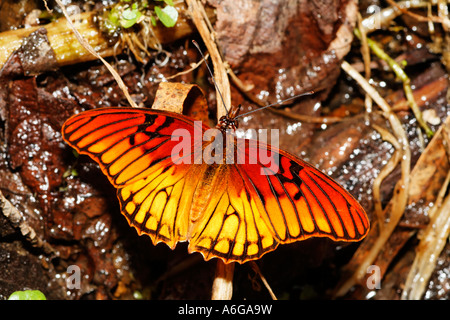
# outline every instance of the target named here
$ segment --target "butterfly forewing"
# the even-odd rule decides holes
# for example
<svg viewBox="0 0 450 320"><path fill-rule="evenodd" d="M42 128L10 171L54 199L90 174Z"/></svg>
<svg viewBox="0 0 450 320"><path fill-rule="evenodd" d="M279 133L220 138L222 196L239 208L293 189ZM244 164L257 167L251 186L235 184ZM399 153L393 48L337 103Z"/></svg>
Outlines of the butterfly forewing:
<svg viewBox="0 0 450 320"><path fill-rule="evenodd" d="M144 178L159 168L168 166L173 164L172 151L179 142L172 139L172 134L175 129L183 129L194 138L194 131L193 120L176 114L154 110L126 108L103 108L84 112L67 120L62 129L64 139L80 153L88 155L98 162L101 168L115 187L127 184Z"/></svg>

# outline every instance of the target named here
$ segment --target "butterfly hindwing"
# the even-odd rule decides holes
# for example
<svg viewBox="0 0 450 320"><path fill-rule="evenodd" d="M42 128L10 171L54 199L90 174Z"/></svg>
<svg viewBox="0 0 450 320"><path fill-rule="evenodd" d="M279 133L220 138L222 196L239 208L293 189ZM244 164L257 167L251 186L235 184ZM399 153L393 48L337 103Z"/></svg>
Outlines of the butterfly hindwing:
<svg viewBox="0 0 450 320"><path fill-rule="evenodd" d="M139 234L146 234L150 236L154 244L160 242L164 242L173 249L178 241L185 241L187 233L189 220L189 215L193 194L193 189L188 185L192 185L192 174L188 174L193 168L188 165L170 165L172 166L163 167L146 177L118 189L118 196L120 203L122 212L126 217L130 225L134 226L137 230Z"/></svg>
<svg viewBox="0 0 450 320"><path fill-rule="evenodd" d="M202 252L205 258L219 257L226 261L237 261L241 263L260 257L264 254L273 250L281 243L288 243L312 237L326 237L339 241L357 241L364 237L369 227L369 222L364 211L357 201L345 190L330 178L307 163L283 151L262 143L246 140L241 149L236 149L236 160L240 158L242 163L222 164L217 171L219 183L214 184L214 193L204 210L204 214L197 224L190 240L189 250ZM271 157L269 163L253 162L248 159L257 158L260 151L268 153Z"/></svg>
<svg viewBox="0 0 450 320"><path fill-rule="evenodd" d="M194 228L190 239L189 250L201 252L205 258L219 257L227 262L234 261L242 263L246 261L259 258L264 254L275 249L279 243L267 226L261 215L260 208L255 201L255 197L250 194L245 181L246 177L241 176L236 166L231 164L223 164L217 171L217 181L214 185L214 193L205 207L203 215Z"/></svg>
<svg viewBox="0 0 450 320"><path fill-rule="evenodd" d="M337 241L356 241L362 239L367 233L369 226L369 222L365 213L361 206L349 193L333 180L320 171L309 164L286 152L272 147L263 143L258 143L258 152L262 150L271 154L273 161L270 166L266 164L243 164L239 166L239 170L248 177L253 189L260 201L264 220L280 243L287 243L315 236L328 237ZM251 152L251 144L245 152ZM274 163L276 170L272 169Z"/></svg>

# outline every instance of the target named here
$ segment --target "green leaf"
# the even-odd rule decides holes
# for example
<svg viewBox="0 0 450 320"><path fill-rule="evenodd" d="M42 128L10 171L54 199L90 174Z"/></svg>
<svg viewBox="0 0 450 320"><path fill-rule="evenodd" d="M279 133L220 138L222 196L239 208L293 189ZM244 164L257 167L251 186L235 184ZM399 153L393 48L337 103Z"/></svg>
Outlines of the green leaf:
<svg viewBox="0 0 450 320"><path fill-rule="evenodd" d="M110 23L116 26L120 26L119 25L120 14L116 8L114 8L109 12L108 17L108 19Z"/></svg>
<svg viewBox="0 0 450 320"><path fill-rule="evenodd" d="M150 19L153 26L156 26L157 20L156 22L156 18L152 15L151 17L150 15Z"/></svg>
<svg viewBox="0 0 450 320"><path fill-rule="evenodd" d="M111 33L115 32L117 29L119 25L117 24L112 23L110 20L106 19L104 21L104 26L107 31Z"/></svg>
<svg viewBox="0 0 450 320"><path fill-rule="evenodd" d="M143 296L141 292L137 290L133 292L133 297L137 300L142 300L143 298Z"/></svg>
<svg viewBox="0 0 450 320"><path fill-rule="evenodd" d="M136 9L132 10L128 8L122 12L121 20L120 21L120 25L124 28L129 28L133 26L139 19L142 15L143 14Z"/></svg>
<svg viewBox="0 0 450 320"><path fill-rule="evenodd" d="M128 8L122 12L122 18L128 20L136 20L137 16L136 11Z"/></svg>
<svg viewBox="0 0 450 320"><path fill-rule="evenodd" d="M176 24L178 16L178 11L172 6L167 6L163 9L162 10L159 6L155 6L154 10L160 21L167 27L172 27Z"/></svg>
<svg viewBox="0 0 450 320"><path fill-rule="evenodd" d="M37 290L25 290L23 291L16 291L12 293L8 299L9 300L46 300L45 296L41 291Z"/></svg>
<svg viewBox="0 0 450 320"><path fill-rule="evenodd" d="M155 1L163 2L170 6L174 6L173 0L157 0Z"/></svg>

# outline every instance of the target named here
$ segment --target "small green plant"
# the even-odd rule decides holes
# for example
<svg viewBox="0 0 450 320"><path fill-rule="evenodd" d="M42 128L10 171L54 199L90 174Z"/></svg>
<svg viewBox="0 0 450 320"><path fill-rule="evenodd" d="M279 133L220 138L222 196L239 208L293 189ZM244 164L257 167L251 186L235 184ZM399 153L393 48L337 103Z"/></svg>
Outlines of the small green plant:
<svg viewBox="0 0 450 320"><path fill-rule="evenodd" d="M8 299L9 300L46 300L45 296L41 291L37 290L25 290L23 291L16 291L12 293Z"/></svg>
<svg viewBox="0 0 450 320"><path fill-rule="evenodd" d="M162 10L160 6L155 6L154 10L156 15L163 24L167 27L171 27L175 26L176 23L178 18L178 11L174 8L172 0L157 0L159 1L163 1L167 4L166 5ZM152 18L152 24L156 26L156 21Z"/></svg>
<svg viewBox="0 0 450 320"><path fill-rule="evenodd" d="M112 34L117 32L119 28L128 29L142 22L148 18L155 27L157 23L157 18L167 27L172 27L176 24L178 17L178 12L175 8L172 0L154 0L155 3L162 2L166 5L162 9L160 5L155 5L152 11L149 4L146 0L139 0L135 1L129 0L120 0L118 3L111 7L111 9L105 12L103 19L104 26L108 32Z"/></svg>

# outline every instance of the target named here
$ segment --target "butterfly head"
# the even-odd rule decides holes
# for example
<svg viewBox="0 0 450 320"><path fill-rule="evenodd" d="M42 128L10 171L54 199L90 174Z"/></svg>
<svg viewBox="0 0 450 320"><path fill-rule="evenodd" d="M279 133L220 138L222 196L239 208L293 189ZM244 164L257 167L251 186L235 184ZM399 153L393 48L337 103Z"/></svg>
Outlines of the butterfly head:
<svg viewBox="0 0 450 320"><path fill-rule="evenodd" d="M228 129L236 130L238 127L238 123L236 119L232 118L231 118L227 115L221 117L217 126L217 129L224 131Z"/></svg>
<svg viewBox="0 0 450 320"><path fill-rule="evenodd" d="M241 105L236 106L238 107L233 107L231 108L226 116L222 116L219 120L219 122L217 126L217 128L223 131L229 129L237 130L238 126L238 122L236 118L238 114L241 107Z"/></svg>

